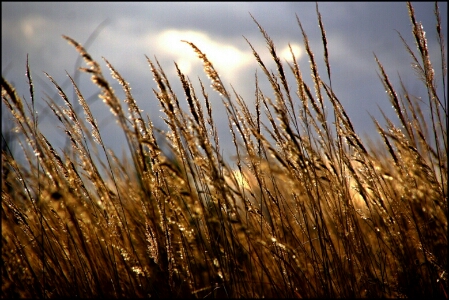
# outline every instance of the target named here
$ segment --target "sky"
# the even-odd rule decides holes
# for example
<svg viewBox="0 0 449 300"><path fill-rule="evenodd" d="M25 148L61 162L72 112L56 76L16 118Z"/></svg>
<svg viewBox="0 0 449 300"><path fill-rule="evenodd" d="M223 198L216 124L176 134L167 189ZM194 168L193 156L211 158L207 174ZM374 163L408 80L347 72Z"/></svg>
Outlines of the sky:
<svg viewBox="0 0 449 300"><path fill-rule="evenodd" d="M244 37L251 43L269 69L276 71L267 49L265 41L251 15L255 18L272 39L283 62L291 62L287 44L291 44L304 77L310 84L309 59L305 52L302 35L296 19L298 17L307 35L322 78L327 78L323 60L323 49L316 11L315 2L26 2L2 2L2 76L15 86L19 94L29 101L29 93L25 74L27 53L34 83L41 130L62 147L64 139L56 120L46 106L44 99L48 96L58 98L56 91L43 72L50 74L65 90L67 95L76 102L66 72L74 76L77 66L86 66L77 53L61 36L66 35L85 45L92 57L100 63L105 75L110 73L101 57L106 58L131 86L133 95L145 116L149 116L156 127L163 128L159 104L151 89L157 89L145 56L159 61L181 101L185 98L174 65L174 61L191 80L199 93L198 77L205 83L209 82L202 69L202 63L190 47L180 40L191 41L205 53L220 75L225 87L231 90L231 84L250 106L254 103L255 73L263 79L263 75ZM411 61L397 33L401 33L410 46L415 49L406 2L317 2L327 36L332 83L335 93L345 108L359 136L375 139L376 133L370 115L382 120L379 108L385 111L388 117L395 117L378 75L379 71L373 54L377 55L395 86L399 87L398 73L411 93L425 98L425 91L410 66ZM88 100L99 125L106 146L120 154L126 145L119 133L109 110L98 97L98 90L90 80L90 75L82 73L78 80L81 91ZM412 2L418 20L423 23L434 65L441 66L435 28L434 2ZM232 150L227 118L219 95L208 87L225 157L231 155ZM2 132L12 131L11 119L6 116L2 102ZM447 28L447 2L439 3L443 29ZM273 96L270 86L261 79L262 89L267 96ZM124 100L119 84L110 79L119 96ZM441 80L441 71L436 67L436 76ZM447 30L443 33L447 42ZM293 80L290 87L295 88Z"/></svg>

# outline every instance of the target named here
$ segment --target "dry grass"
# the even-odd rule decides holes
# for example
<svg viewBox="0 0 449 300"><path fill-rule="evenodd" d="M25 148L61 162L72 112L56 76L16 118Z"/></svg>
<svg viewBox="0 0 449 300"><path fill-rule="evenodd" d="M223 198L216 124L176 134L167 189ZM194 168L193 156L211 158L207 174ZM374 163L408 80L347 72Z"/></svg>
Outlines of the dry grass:
<svg viewBox="0 0 449 300"><path fill-rule="evenodd" d="M165 133L153 127L151 120L144 119L127 83L105 58L106 64L125 92L124 106L103 74L99 64L75 41L65 36L84 59L88 67L83 69L98 87L102 98L123 130L131 155L130 159L121 161L103 143L100 130L76 82L71 79L79 102L84 110L84 119L72 108L72 101L53 79L47 75L65 103L62 107L49 97L47 101L71 143L71 150L56 151L40 131L34 108L33 82L28 69L31 104L22 99L8 82L2 78L2 98L24 138L19 141L24 159L16 159L10 151L2 151L2 297L52 298L67 297L89 298L94 297L190 297L195 298L230 297L421 297L448 298L447 259L448 201L447 180L447 97L437 93L435 76L422 26L415 19L412 4L408 5L417 52L405 44L420 80L428 92L427 103L419 103L402 85L400 94L393 86L378 57L379 76L400 121L385 119L386 126L375 120L383 145L371 145L359 137L331 85L322 80L306 34L298 20L310 62L313 87L307 85L294 57L291 65L281 63L272 40L255 19L276 65L276 73L270 72L248 40L254 56L271 85L274 99L263 93L256 78L255 111L251 111L238 93L226 89L212 63L193 43L187 42L202 60L213 87L221 96L235 145L237 169L232 169L222 157L210 101L202 82L200 92L195 91L189 79L176 67L188 104L188 112L183 110L160 64L147 58L157 89L153 91L161 106L168 129ZM446 83L446 60L438 9L436 4L437 31L441 48L442 84ZM331 74L325 30L317 7L318 20L321 29L327 77L331 83ZM329 123L325 103L329 103L335 124ZM287 69L293 73L296 82L287 82ZM161 150L161 143L170 145L170 154ZM99 160L100 150L107 159Z"/></svg>

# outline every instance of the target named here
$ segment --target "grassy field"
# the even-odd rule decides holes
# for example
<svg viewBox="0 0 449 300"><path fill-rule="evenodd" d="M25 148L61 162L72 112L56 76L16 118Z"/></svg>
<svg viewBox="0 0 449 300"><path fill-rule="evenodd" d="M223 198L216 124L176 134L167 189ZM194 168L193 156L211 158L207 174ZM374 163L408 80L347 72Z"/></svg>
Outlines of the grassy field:
<svg viewBox="0 0 449 300"><path fill-rule="evenodd" d="M441 57L431 58L441 62L434 71L422 25L416 20L412 5L407 4L415 46L405 44L404 53L410 56L418 82L427 92L427 98L419 100L406 90L405 85L394 87L376 56L380 81L398 119L373 120L380 135L371 142L360 138L332 88L325 30L317 5L318 23L321 29L326 70L318 71L316 59L299 19L298 23L309 60L313 86L307 85L294 57L291 64L282 63L269 36L256 21L277 68L274 72L269 70L248 40L256 61L271 85L271 95L264 94L256 82L254 100L242 99L236 91L227 89L204 52L186 40L202 62L214 90L221 95L222 105L213 107L205 88L209 83L200 82L201 90L197 90L175 64L185 95L176 95L159 62L147 58L156 86L154 96L159 102L168 131L153 127L152 120L143 116L132 95L130 86L105 58L105 63L123 89L126 99L119 99L99 65L80 44L68 37L64 37L82 56L87 66L82 69L98 87L101 97L123 131L131 154L128 159L120 159L103 143L100 130L82 93L72 78L72 86L77 96L73 99L47 74L65 105L58 105L51 97L46 100L72 145L64 150L57 150L40 131L35 106L33 81L28 70L30 101L24 100L6 79L2 78L2 100L14 119L21 151L10 152L2 131L2 298L50 298L69 297L86 298L189 297L193 298L330 297L448 298L448 197L447 130L448 124L446 54L437 4L435 10ZM222 158L217 128L211 114L214 109L226 110L236 154L233 166ZM72 108L76 100L83 108L82 116ZM180 109L183 98L187 100L188 110ZM295 81L287 82L287 72L293 74ZM443 85L443 93L437 93L437 85ZM253 101L255 109L248 109L248 102ZM171 147L163 151L162 143Z"/></svg>

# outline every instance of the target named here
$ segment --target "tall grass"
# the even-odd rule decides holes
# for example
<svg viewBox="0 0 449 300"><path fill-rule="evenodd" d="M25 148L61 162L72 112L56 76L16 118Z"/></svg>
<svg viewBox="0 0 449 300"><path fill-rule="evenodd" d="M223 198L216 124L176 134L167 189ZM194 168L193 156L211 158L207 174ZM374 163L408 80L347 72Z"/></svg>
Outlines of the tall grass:
<svg viewBox="0 0 449 300"><path fill-rule="evenodd" d="M359 137L331 84L331 71L323 22L317 6L317 14L323 42L326 80L322 79L307 36L297 19L309 60L313 86L306 84L292 51L292 64L282 63L270 38L260 24L256 21L276 66L276 72L268 70L255 48L247 41L258 64L271 85L272 95L264 94L255 77L255 110L251 110L237 92L226 88L212 62L193 43L186 41L198 55L215 91L220 94L228 119L236 154L235 169L222 157L217 127L212 116L213 107L204 83L200 81L201 90L195 90L189 78L174 64L185 95L176 95L159 62L146 57L156 85L154 96L159 101L168 130L163 131L153 127L152 120L143 116L127 82L105 58L105 63L123 89L126 99L119 99L100 66L79 43L68 37L63 38L74 46L87 65L83 70L98 87L102 99L124 132L131 156L121 160L103 143L101 131L75 81L71 79L77 99L73 99L47 74L65 105L57 105L55 99L46 100L71 143L71 149L56 150L41 132L35 110L34 87L27 62L31 104L22 98L8 81L2 77L2 98L23 137L20 141L23 159L16 158L5 146L2 156L2 297L56 298L61 297L181 297L204 298L227 297L448 297L447 259L448 251L447 129L446 58L439 11L435 4L442 77L437 79L423 30L409 2L408 7L416 49L404 43L419 79L429 94L422 104L401 85L400 92L393 85L380 60L376 56L380 79L398 119L374 120L383 144L368 143ZM78 100L83 109L83 117L74 110L72 103ZM182 110L180 102L185 97L189 110ZM295 82L287 82L287 71L293 74ZM443 94L437 93L437 83L444 85ZM162 151L161 143L170 145L170 151Z"/></svg>

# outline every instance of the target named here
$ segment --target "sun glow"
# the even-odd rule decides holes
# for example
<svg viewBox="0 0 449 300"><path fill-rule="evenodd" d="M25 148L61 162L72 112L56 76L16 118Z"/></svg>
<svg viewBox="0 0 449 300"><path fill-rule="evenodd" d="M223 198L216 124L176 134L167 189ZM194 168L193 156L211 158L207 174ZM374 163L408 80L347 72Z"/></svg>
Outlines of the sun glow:
<svg viewBox="0 0 449 300"><path fill-rule="evenodd" d="M189 74L194 67L202 64L195 53L188 44L181 42L181 40L189 41L197 46L207 57L212 63L218 72L223 75L230 78L241 69L252 62L252 55L250 51L243 51L232 45L218 42L204 33L196 31L184 31L171 29L163 31L157 38L157 45L166 53L175 56L175 60L182 72Z"/></svg>

